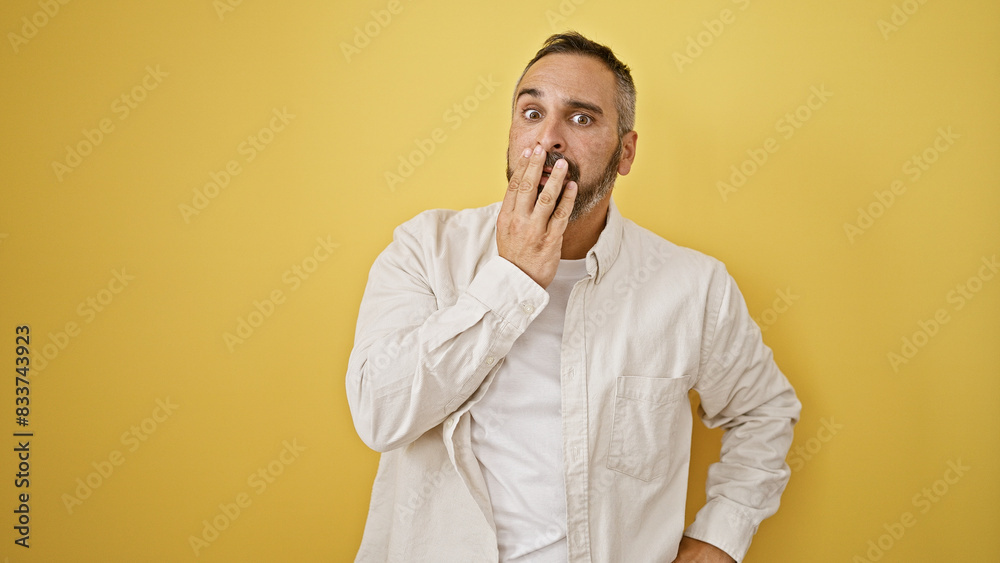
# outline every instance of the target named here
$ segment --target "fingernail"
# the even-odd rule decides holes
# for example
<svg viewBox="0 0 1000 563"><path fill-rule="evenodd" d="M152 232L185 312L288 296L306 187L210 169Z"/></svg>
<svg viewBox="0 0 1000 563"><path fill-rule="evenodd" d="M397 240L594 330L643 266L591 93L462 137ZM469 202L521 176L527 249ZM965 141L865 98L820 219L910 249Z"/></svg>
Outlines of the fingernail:
<svg viewBox="0 0 1000 563"><path fill-rule="evenodd" d="M542 147L540 145L536 145L536 146L534 149L534 154L540 154L544 151L542 151Z"/></svg>
<svg viewBox="0 0 1000 563"><path fill-rule="evenodd" d="M566 162L564 159L560 159L555 163L554 167L559 169L567 167L566 166Z"/></svg>
<svg viewBox="0 0 1000 563"><path fill-rule="evenodd" d="M531 154L531 149L529 148L527 148L523 151L522 156L526 158L530 156Z"/></svg>

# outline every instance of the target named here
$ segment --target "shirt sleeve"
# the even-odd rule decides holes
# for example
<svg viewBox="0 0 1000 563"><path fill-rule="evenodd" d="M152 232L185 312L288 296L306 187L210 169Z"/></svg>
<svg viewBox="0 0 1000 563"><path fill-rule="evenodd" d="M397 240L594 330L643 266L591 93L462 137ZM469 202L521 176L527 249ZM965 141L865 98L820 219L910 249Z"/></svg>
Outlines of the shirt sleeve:
<svg viewBox="0 0 1000 563"><path fill-rule="evenodd" d="M785 459L793 438L793 426L799 419L801 406L791 385L774 362L771 350L763 343L760 330L750 316L742 296L733 280L720 265L710 289L705 331L706 336L701 354L702 374L695 386L701 398L699 414L707 427L724 427L720 461L710 466L706 486L708 500L684 535L716 545L738 561L742 560L760 523L775 512L790 475Z"/></svg>
<svg viewBox="0 0 1000 563"><path fill-rule="evenodd" d="M480 267L463 293L449 306L439 308L435 276L450 276L448 260L461 258L437 255L424 248L419 239L403 225L396 229L393 242L380 254L372 267L359 311L354 347L350 356L346 380L349 405L358 435L373 450L384 452L406 445L440 423L472 395L492 370L496 369L512 345L549 301L547 292L516 266L500 256L493 256ZM432 264L427 255L434 255Z"/></svg>

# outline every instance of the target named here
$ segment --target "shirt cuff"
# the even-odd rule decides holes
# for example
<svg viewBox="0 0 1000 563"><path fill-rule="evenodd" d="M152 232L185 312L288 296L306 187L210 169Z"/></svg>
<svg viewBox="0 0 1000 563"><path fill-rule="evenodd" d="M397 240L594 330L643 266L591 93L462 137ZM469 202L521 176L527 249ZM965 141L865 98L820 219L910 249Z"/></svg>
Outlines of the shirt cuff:
<svg viewBox="0 0 1000 563"><path fill-rule="evenodd" d="M522 333L547 304L549 297L546 291L513 263L500 256L494 256L480 269L467 289L467 293L482 303L520 331Z"/></svg>
<svg viewBox="0 0 1000 563"><path fill-rule="evenodd" d="M710 544L724 551L739 562L745 557L758 526L746 513L746 509L723 498L718 497L708 502L698 513L693 523L685 530L684 535Z"/></svg>

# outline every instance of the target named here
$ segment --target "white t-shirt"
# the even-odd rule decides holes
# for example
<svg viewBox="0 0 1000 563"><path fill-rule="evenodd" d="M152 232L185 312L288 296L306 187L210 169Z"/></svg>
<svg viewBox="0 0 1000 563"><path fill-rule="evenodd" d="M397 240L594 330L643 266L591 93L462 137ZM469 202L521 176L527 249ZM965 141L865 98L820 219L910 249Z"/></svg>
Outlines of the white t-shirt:
<svg viewBox="0 0 1000 563"><path fill-rule="evenodd" d="M513 345L482 399L471 408L471 439L473 451L480 464L490 496L497 531L500 562L556 563L566 561L566 509L561 414L560 351L567 304L573 285L587 275L585 259L575 260L561 260L554 281L545 289L549 295L548 303Z"/></svg>

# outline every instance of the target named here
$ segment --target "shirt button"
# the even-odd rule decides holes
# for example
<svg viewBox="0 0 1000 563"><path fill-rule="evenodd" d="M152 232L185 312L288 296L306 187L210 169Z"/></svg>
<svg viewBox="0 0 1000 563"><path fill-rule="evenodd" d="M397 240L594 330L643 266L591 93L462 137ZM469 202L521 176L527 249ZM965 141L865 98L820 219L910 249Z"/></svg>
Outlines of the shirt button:
<svg viewBox="0 0 1000 563"><path fill-rule="evenodd" d="M445 426L445 427L449 429L455 426L455 419L451 418L446 421Z"/></svg>
<svg viewBox="0 0 1000 563"><path fill-rule="evenodd" d="M522 309L525 313L530 315L534 310L534 306L530 303L525 301L520 304L521 309Z"/></svg>
<svg viewBox="0 0 1000 563"><path fill-rule="evenodd" d="M485 363L488 365L492 365L495 363L496 359L494 356L490 355L485 358Z"/></svg>

